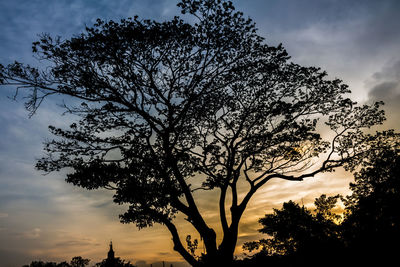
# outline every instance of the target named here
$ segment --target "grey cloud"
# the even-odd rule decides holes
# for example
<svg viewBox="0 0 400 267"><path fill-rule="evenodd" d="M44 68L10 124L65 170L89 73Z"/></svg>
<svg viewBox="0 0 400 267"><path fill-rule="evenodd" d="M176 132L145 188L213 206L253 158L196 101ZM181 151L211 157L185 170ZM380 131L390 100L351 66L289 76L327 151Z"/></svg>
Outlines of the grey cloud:
<svg viewBox="0 0 400 267"><path fill-rule="evenodd" d="M355 0L351 1L345 0L286 0L282 1L276 0L267 1L259 0L254 0L250 6L247 2L235 1L239 9L252 14L252 17L269 38L273 37L277 33L297 31L317 25L328 25L332 26L332 30L337 30L349 32L351 39L356 39L361 49L368 47L373 48L381 47L385 43L391 43L395 40L399 40L400 36L398 35L400 23L398 12L400 9L400 2L396 0L384 0L380 1L368 0ZM352 28L353 22L358 22Z"/></svg>
<svg viewBox="0 0 400 267"><path fill-rule="evenodd" d="M366 0L356 0L352 1L340 0L273 0L269 1L255 0L253 6L243 2L236 1L240 9L251 15L257 23L261 33L269 44L274 45L282 43L292 57L293 61L302 65L317 66L328 71L329 76L343 79L350 86L355 101L364 101L368 96L363 87L362 81L369 77L395 55L400 53L400 18L398 14L400 2L396 0L384 0L380 1Z"/></svg>
<svg viewBox="0 0 400 267"><path fill-rule="evenodd" d="M161 256L169 255L172 253L168 252L158 252L157 254Z"/></svg>
<svg viewBox="0 0 400 267"><path fill-rule="evenodd" d="M369 93L370 97L377 100L382 99L389 99L394 96L398 94L397 90L399 85L399 82L395 81L386 81L381 83L380 83L372 88L372 89Z"/></svg>
<svg viewBox="0 0 400 267"><path fill-rule="evenodd" d="M385 101L384 110L386 111L388 122L387 120L386 126L389 128L400 128L400 123L398 119L398 115L400 112L400 60L395 62L387 65L382 68L382 70L372 75L372 78L367 82L367 87L370 87L369 93L369 97L370 101Z"/></svg>
<svg viewBox="0 0 400 267"><path fill-rule="evenodd" d="M15 237L18 239L20 239L20 238L25 240L28 239L36 239L40 238L42 230L39 228L35 228L24 232L19 233L15 233Z"/></svg>
<svg viewBox="0 0 400 267"><path fill-rule="evenodd" d="M377 72L372 75L372 77L376 82L380 82L388 80L392 80L399 81L400 79L400 60L385 65L380 72Z"/></svg>
<svg viewBox="0 0 400 267"><path fill-rule="evenodd" d="M73 239L75 240L69 240L58 242L54 245L57 247L74 247L91 246L89 247L96 246L100 246L101 244L92 240L77 240Z"/></svg>
<svg viewBox="0 0 400 267"><path fill-rule="evenodd" d="M0 37L0 57L1 63L10 62L17 59L26 63L35 63L31 56L31 43L38 39L37 35L45 32L54 35L59 35L65 38L84 31L85 24L89 26L93 24L97 18L108 20L120 20L121 18L132 17L137 14L141 14L145 18L151 17L155 18L159 18L175 12L175 6L177 1L173 0L138 1L128 0L111 1L105 0L98 1L72 0L47 1L37 0L29 1L21 0L16 0L12 1L0 1L0 25L2 25L2 33Z"/></svg>
<svg viewBox="0 0 400 267"><path fill-rule="evenodd" d="M258 21L270 21L269 25L263 25L263 27L272 31L293 30L317 23L331 23L346 19L354 14L354 9L358 10L361 4L365 7L369 7L372 1L368 1L356 0L352 1L342 0L286 0L283 1L279 0L263 1L265 0L253 0L250 6L248 2L236 1L234 2L239 8L241 10L247 11L252 14L252 18L258 23Z"/></svg>
<svg viewBox="0 0 400 267"><path fill-rule="evenodd" d="M94 203L92 206L96 208L108 208L113 207L116 205L109 199L105 200L107 201L99 201L98 203Z"/></svg>

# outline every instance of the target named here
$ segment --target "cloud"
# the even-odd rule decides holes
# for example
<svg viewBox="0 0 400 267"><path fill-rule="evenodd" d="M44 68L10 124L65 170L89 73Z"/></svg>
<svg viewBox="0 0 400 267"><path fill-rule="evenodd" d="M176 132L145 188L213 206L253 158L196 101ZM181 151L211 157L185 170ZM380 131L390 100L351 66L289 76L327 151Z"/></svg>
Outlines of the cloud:
<svg viewBox="0 0 400 267"><path fill-rule="evenodd" d="M42 232L40 228L36 228L20 233L18 233L16 234L17 238L30 239L37 239L41 236L41 232Z"/></svg>
<svg viewBox="0 0 400 267"><path fill-rule="evenodd" d="M373 87L369 94L369 96L373 99L379 100L380 99L389 99L392 97L397 95L398 91L399 83L395 81L384 81Z"/></svg>
<svg viewBox="0 0 400 267"><path fill-rule="evenodd" d="M369 88L369 97L370 101L384 101L385 105L383 108L386 112L388 121L385 123L386 127L392 128L399 129L400 125L398 118L400 111L400 58L399 60L391 62L383 67L380 71L373 74L371 78L366 81L366 87Z"/></svg>
<svg viewBox="0 0 400 267"><path fill-rule="evenodd" d="M172 254L169 252L158 252L157 255L164 256Z"/></svg>
<svg viewBox="0 0 400 267"><path fill-rule="evenodd" d="M287 50L293 61L299 64L307 66L317 66L327 71L331 78L338 77L351 87L353 101L362 102L368 100L368 92L364 86L364 80L383 66L396 55L400 54L400 18L398 14L400 1L394 0L373 1L369 0L356 0L352 1L340 0L328 0L324 1L312 0L298 1L294 0L280 1L273 0L269 1L253 0L251 5L237 1L237 6L251 16L256 22L261 34L265 37L268 44L275 45L282 43Z"/></svg>
<svg viewBox="0 0 400 267"><path fill-rule="evenodd" d="M78 247L95 246L100 246L100 242L99 244L96 240L90 239L86 239L80 240L75 239L71 240L65 240L55 243L55 246L58 247L68 248L69 247Z"/></svg>

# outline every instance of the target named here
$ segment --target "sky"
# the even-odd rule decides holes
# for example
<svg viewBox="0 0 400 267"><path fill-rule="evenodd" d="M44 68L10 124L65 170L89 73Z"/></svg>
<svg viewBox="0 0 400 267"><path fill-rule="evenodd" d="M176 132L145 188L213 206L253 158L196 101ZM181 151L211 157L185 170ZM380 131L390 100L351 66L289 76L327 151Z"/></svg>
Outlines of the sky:
<svg viewBox="0 0 400 267"><path fill-rule="evenodd" d="M34 169L35 161L43 155L42 144L49 136L47 125L63 126L68 124L69 118L61 115L57 100L47 100L34 117L29 118L22 99L12 102L13 89L2 87L0 91L0 260L0 267L19 267L34 260L63 261L79 255L91 259L93 264L106 257L109 243L112 239L117 256L143 267L163 260L176 266L183 266L181 257L173 251L171 239L167 230L160 226L138 231L134 225L119 224L118 214L123 213L124 207L113 204L111 191L85 191L64 182L65 171L44 175ZM384 100L388 120L380 129L400 129L400 27L400 0L233 0L234 6L255 21L261 35L266 38L266 42L271 45L282 43L292 57L292 61L305 66L317 66L328 72L330 78L341 78L352 90L351 98L360 103ZM35 65L39 64L31 55L31 43L37 40L40 33L49 33L54 36L70 37L83 31L85 26L91 26L97 18L117 20L137 15L141 18L167 20L180 13L175 0L29 0L0 0L0 63L5 65L15 60ZM271 180L254 198L244 215L240 230L238 247L244 242L259 239L257 219L291 199L308 206L321 194L349 194L348 185L352 175L340 170L332 174L321 175L298 182ZM213 192L199 195L201 209L210 223L218 222L214 212ZM190 232L190 228L182 224L181 230Z"/></svg>

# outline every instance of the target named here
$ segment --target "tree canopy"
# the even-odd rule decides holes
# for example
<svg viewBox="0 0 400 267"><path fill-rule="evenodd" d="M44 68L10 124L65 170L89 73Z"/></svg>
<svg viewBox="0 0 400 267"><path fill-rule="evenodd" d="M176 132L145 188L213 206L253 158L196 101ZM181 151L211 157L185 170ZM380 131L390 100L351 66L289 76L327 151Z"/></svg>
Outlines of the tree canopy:
<svg viewBox="0 0 400 267"><path fill-rule="evenodd" d="M267 239L245 243L244 248L250 252L261 249L258 253L249 258L248 262L257 266L273 261L277 255L282 256L276 264L282 266L290 266L294 264L302 266L321 266L321 260L328 266L336 266L346 261L348 265L364 265L369 266L372 262L383 265L390 264L397 256L397 249L395 245L400 236L400 213L398 209L400 202L399 181L400 135L388 132L380 135L375 144L375 149L370 151L354 174L354 182L350 183L351 194L347 197L322 195L314 201L316 207L314 210L303 207L292 201L284 203L281 209L274 209L273 214L267 214L259 220L262 227L259 231L269 235ZM343 217L335 213L334 209L339 198L344 202L345 206Z"/></svg>
<svg viewBox="0 0 400 267"><path fill-rule="evenodd" d="M328 258L332 257L333 253L340 254L343 250L341 239L341 233L339 225L338 216L332 210L336 205L339 195L330 197L322 195L314 201L316 208L315 210L311 210L292 201L284 203L281 209L274 209L272 214L267 214L258 220L262 227L259 232L267 234L269 238L259 240L245 243L243 248L251 252L255 250L262 249L258 254L268 257L272 257L277 255L286 257L288 261L299 265L307 264L312 266L310 260L311 258L318 259ZM341 259L346 258L341 254Z"/></svg>
<svg viewBox="0 0 400 267"><path fill-rule="evenodd" d="M378 255L386 258L388 262L397 256L396 246L392 246L400 237L400 213L398 209L400 202L400 139L397 134L397 138L389 138L389 141L381 145L384 149L376 150L365 158L361 165L361 169L354 174L354 182L349 185L353 193L345 199L346 207L346 215L343 225L343 235L348 246L351 247L355 254L360 255L367 253L369 258L374 257Z"/></svg>
<svg viewBox="0 0 400 267"><path fill-rule="evenodd" d="M194 21L189 23L177 16L168 21L160 22L134 17L117 22L100 20L80 34L66 40L43 34L39 41L33 43L33 52L38 59L49 64L43 69L16 62L7 66L0 65L0 84L15 85L18 94L21 89L30 92L26 107L33 115L44 99L56 95L63 97L65 111L78 119L67 128L48 127L55 138L45 143L46 156L38 161L36 167L46 173L67 168L73 169L66 177L67 182L89 189L106 188L115 191L114 202L128 204L129 208L121 217L121 221L127 223L133 222L140 228L159 223L165 225L171 233L175 249L193 266L201 265L201 261L184 248L174 220L176 213L183 213L203 239L207 252L202 261L231 261L236 246L239 222L247 205L257 190L273 178L297 181L342 166L352 169L369 148L368 144L375 136L364 134L363 130L383 122L384 115L378 104L359 106L346 96L351 92L340 79L328 79L327 73L316 67L306 67L293 63L282 45L269 46L258 33L254 22L235 9L231 1L213 0L183 0L178 3L182 13L193 17ZM219 213L223 234L222 242L218 245L215 231L204 219L198 208L193 191L213 189L219 190ZM329 139L323 139L318 132L319 127L325 127L333 132ZM237 186L242 182L247 184L247 192ZM231 194L231 203L227 203L227 194Z"/></svg>

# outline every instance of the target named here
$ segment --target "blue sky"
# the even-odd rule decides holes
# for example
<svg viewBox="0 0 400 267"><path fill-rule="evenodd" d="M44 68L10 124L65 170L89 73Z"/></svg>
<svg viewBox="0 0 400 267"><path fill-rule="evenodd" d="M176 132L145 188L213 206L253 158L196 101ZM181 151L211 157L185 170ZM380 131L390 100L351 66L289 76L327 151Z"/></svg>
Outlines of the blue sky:
<svg viewBox="0 0 400 267"><path fill-rule="evenodd" d="M61 115L56 100L47 101L30 120L23 106L23 98L16 102L9 99L13 94L12 88L1 87L0 92L0 257L3 261L0 266L20 266L36 259L62 261L77 255L91 258L93 264L106 256L108 242L112 239L118 256L136 262L141 266L159 260L180 261L180 257L173 251L168 233L161 227L137 231L133 225L121 225L117 215L123 208L112 204L110 192L88 192L65 183L63 173L53 173L45 176L34 170L35 159L42 156L42 142L50 137L47 131L48 124L60 126L68 124L69 118ZM400 0L252 0L244 1L234 0L235 7L256 21L260 34L272 45L283 43L295 63L317 66L328 71L330 76L343 79L353 91L352 98L360 102L382 100L386 102L385 108L389 118L383 128L400 128L399 117L400 111ZM37 39L37 35L44 32L67 38L84 30L85 25L90 26L97 18L118 20L125 17L139 16L159 20L166 20L179 13L175 0L52 0L0 0L0 63L6 64L16 60L35 65L39 63L31 56L31 43ZM343 172L338 172L334 175L314 178L298 184L277 182L267 185L250 206L241 229L241 242L257 238L257 218L288 200L311 202L322 193L346 193L350 175ZM204 209L208 210L210 196L202 199Z"/></svg>

